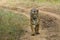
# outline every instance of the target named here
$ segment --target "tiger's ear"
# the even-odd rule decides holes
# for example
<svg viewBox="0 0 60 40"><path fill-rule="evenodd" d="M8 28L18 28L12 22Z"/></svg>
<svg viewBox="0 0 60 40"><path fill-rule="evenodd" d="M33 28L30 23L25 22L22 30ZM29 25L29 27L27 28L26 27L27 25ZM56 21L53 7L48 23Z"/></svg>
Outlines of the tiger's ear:
<svg viewBox="0 0 60 40"><path fill-rule="evenodd" d="M40 10L37 10L37 14L39 11Z"/></svg>

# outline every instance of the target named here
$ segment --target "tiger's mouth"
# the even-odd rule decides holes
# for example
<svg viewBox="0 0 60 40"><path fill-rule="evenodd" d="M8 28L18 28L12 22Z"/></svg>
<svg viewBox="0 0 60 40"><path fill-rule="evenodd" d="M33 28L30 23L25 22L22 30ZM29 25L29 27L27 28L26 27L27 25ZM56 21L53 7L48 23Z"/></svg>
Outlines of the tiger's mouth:
<svg viewBox="0 0 60 40"><path fill-rule="evenodd" d="M33 16L33 20L37 20L37 16Z"/></svg>
<svg viewBox="0 0 60 40"><path fill-rule="evenodd" d="M36 21L38 19L36 17L32 19Z"/></svg>

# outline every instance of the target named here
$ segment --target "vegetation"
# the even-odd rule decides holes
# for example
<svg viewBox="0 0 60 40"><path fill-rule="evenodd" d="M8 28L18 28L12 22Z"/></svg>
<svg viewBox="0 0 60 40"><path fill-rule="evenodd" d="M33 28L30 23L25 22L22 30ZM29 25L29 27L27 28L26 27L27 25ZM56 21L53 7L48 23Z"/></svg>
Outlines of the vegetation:
<svg viewBox="0 0 60 40"><path fill-rule="evenodd" d="M32 6L32 4L33 0L14 0L16 1L12 0L8 0L6 3L6 5L14 7L18 7L23 6L23 7L28 6ZM39 6L44 4L45 6L45 4L48 5L59 5L60 4L60 0L34 0L35 3L33 4L37 3L38 5Z"/></svg>
<svg viewBox="0 0 60 40"><path fill-rule="evenodd" d="M20 14L13 13L13 12L1 9L0 10L0 40L18 40L21 36L22 35L23 35L25 31L24 32L23 26L24 28L27 24L28 26L28 20L24 15Z"/></svg>

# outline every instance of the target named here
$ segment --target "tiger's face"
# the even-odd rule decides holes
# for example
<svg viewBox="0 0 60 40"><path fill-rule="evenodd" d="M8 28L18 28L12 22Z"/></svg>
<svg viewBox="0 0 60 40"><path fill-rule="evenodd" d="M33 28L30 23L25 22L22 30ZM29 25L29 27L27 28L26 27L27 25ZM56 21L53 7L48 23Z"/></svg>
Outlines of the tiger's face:
<svg viewBox="0 0 60 40"><path fill-rule="evenodd" d="M31 13L30 13L32 18L37 18L38 16L38 10L34 8L32 10L31 8Z"/></svg>
<svg viewBox="0 0 60 40"><path fill-rule="evenodd" d="M38 22L38 10L34 8L32 10L31 8L30 18L31 16L31 21L33 24L37 24Z"/></svg>

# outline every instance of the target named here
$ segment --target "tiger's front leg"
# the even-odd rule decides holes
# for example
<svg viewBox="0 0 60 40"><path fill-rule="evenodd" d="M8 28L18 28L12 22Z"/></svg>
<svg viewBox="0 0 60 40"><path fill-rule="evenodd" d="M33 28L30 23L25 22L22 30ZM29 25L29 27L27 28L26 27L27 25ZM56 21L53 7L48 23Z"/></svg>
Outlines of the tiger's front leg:
<svg viewBox="0 0 60 40"><path fill-rule="evenodd" d="M35 26L33 21L31 19L31 26L32 36L36 35L35 34Z"/></svg>
<svg viewBox="0 0 60 40"><path fill-rule="evenodd" d="M39 31L39 24L35 25L35 34L40 34Z"/></svg>

